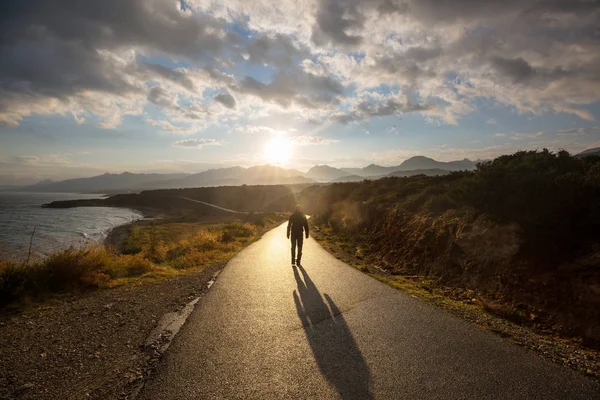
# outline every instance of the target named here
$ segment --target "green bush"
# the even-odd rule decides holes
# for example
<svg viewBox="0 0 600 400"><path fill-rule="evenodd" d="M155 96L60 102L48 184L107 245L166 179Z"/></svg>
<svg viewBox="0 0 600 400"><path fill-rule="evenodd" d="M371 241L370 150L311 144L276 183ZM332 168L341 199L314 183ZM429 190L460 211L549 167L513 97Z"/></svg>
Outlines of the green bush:
<svg viewBox="0 0 600 400"><path fill-rule="evenodd" d="M553 154L546 149L542 151L524 151L500 157L490 162L480 164L476 172L459 181L450 195L456 199L457 203L472 207L500 222L517 222L522 229L528 242L532 244L544 243L554 249L571 250L583 239L597 236L596 229L600 221L597 211L600 195L599 187L595 184L600 169L599 164L589 160L572 157L565 150Z"/></svg>
<svg viewBox="0 0 600 400"><path fill-rule="evenodd" d="M543 253L549 258L567 256L587 242L599 237L600 228L600 157L577 158L564 151L553 153L545 149L541 151L521 151L514 154L501 156L492 161L480 163L475 171L453 172L449 175L428 177L422 176L383 179L353 183L343 183L305 189L300 195L302 201L314 216L317 223L324 223L338 233L350 228L343 221L359 221L364 227L373 226L373 218L380 218L382 214L370 211L376 209L389 210L396 209L411 213L425 213L439 215L451 209L460 215L484 216L499 223L518 223L526 245L536 252L541 245L550 249ZM353 224L351 230L360 230L360 226ZM359 205L367 203L371 206L367 209Z"/></svg>

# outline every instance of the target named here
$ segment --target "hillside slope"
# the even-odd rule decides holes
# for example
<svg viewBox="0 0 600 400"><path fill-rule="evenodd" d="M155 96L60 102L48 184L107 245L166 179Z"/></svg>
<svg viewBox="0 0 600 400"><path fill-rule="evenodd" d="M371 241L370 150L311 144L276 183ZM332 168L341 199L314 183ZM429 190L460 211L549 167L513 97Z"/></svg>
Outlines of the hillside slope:
<svg viewBox="0 0 600 400"><path fill-rule="evenodd" d="M600 162L592 158L577 159L564 152L553 154L545 150L541 152L521 152L481 164L475 172L454 172L446 176L394 178L307 188L298 196L317 224L345 241L346 248L393 274L433 276L440 284L473 290L482 298L504 304L523 322L555 327L564 334L582 337L587 342L600 344L600 200Z"/></svg>
<svg viewBox="0 0 600 400"><path fill-rule="evenodd" d="M306 174L306 176L317 181L327 182L349 175L343 170L339 169L325 165L314 165Z"/></svg>

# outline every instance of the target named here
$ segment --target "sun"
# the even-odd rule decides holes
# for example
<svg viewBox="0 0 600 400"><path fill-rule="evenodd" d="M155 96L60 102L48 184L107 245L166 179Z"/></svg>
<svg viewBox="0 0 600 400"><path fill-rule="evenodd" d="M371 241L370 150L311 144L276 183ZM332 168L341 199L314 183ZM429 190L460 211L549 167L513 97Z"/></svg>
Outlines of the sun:
<svg viewBox="0 0 600 400"><path fill-rule="evenodd" d="M284 137L275 137L266 142L263 151L262 157L264 161L270 164L286 164L290 161L292 146L292 144L290 140Z"/></svg>

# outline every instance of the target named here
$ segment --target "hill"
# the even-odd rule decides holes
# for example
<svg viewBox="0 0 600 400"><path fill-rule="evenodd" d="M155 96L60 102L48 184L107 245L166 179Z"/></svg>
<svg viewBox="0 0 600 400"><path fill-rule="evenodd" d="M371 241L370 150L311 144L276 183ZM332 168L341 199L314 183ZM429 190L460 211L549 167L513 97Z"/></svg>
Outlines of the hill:
<svg viewBox="0 0 600 400"><path fill-rule="evenodd" d="M103 199L91 199L56 201L43 205L44 208L96 207L100 206L123 207L137 209L142 211L155 210L170 216L191 215L202 216L224 214L218 209L189 200L194 200L215 205L226 209L251 213L269 211L291 211L296 203L295 194L306 186L301 185L297 187L290 185L239 185L237 186L202 187L196 188L149 190L138 193L117 194Z"/></svg>
<svg viewBox="0 0 600 400"><path fill-rule="evenodd" d="M442 162L423 156L415 156L406 160L397 167L396 171L428 170L433 169L438 169L450 171L468 170L472 170L476 168L476 163L467 159L459 160L458 161Z"/></svg>
<svg viewBox="0 0 600 400"><path fill-rule="evenodd" d="M343 251L377 266L368 270L374 274L422 276L445 293L464 293L471 300L475 292L478 302L495 305L491 310L516 321L543 329L558 329L562 335L578 337L593 346L600 345L600 215L600 157L574 157L563 151L556 153L544 151L524 151L480 163L474 171L452 172L444 176L391 177L375 180L307 187L297 197L330 242L335 241ZM414 165L427 160L417 159L407 164Z"/></svg>
<svg viewBox="0 0 600 400"><path fill-rule="evenodd" d="M384 176L399 169L399 166L386 167L373 164L371 164L366 167L364 167L358 175L361 175L366 177L379 176Z"/></svg>
<svg viewBox="0 0 600 400"><path fill-rule="evenodd" d="M348 175L346 171L325 165L314 165L306 174L306 176L317 181L327 182L337 180L335 179L341 178Z"/></svg>
<svg viewBox="0 0 600 400"><path fill-rule="evenodd" d="M447 162L438 161L424 156L415 156L406 160L398 166L383 166L371 164L363 168L345 168L341 170L348 175L356 175L366 177L395 176L391 173L398 171L433 170L457 171L466 170L475 170L477 163L468 159L459 160ZM410 176L408 175L397 175L400 176Z"/></svg>
<svg viewBox="0 0 600 400"><path fill-rule="evenodd" d="M600 156L600 147L595 147L597 148L591 148L584 151L576 155L576 157L581 157L596 156Z"/></svg>

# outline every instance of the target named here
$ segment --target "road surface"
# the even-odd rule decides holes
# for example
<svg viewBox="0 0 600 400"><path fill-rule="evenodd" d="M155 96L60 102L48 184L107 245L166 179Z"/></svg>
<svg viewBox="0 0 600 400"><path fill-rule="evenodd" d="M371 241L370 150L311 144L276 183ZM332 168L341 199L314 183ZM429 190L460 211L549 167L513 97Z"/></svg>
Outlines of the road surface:
<svg viewBox="0 0 600 400"><path fill-rule="evenodd" d="M268 233L229 262L207 295L203 297L161 361L156 372L139 396L144 399L485 399L600 399L600 384L513 345L500 338L379 282L334 258L311 239L305 241L303 268L292 268L289 261L289 246L283 225Z"/></svg>

